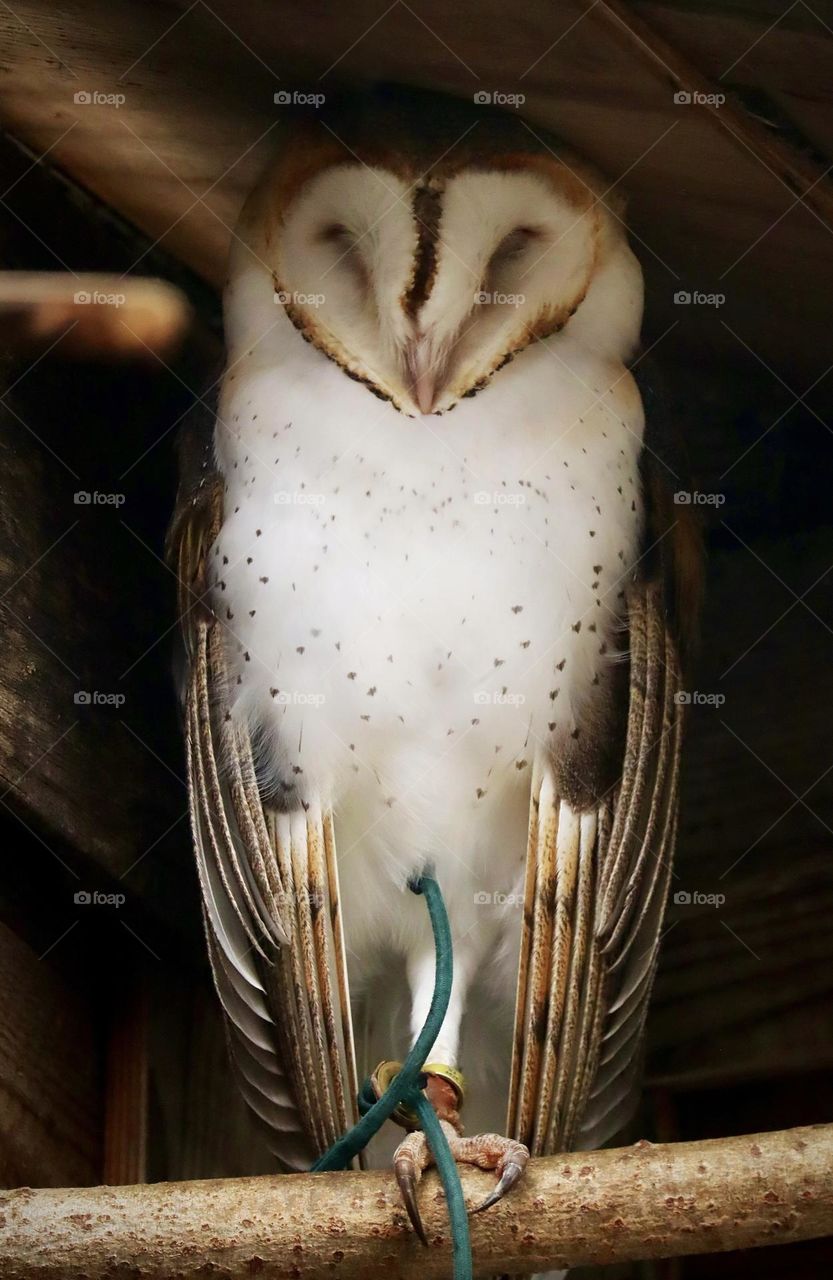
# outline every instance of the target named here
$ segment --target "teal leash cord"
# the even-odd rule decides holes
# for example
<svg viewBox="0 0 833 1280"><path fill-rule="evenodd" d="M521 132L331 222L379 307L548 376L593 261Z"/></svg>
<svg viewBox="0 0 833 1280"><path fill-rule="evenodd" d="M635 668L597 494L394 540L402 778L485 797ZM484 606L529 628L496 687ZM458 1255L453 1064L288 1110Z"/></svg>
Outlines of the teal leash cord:
<svg viewBox="0 0 833 1280"><path fill-rule="evenodd" d="M452 1240L453 1270L453 1280L472 1280L473 1269L469 1225L459 1172L434 1107L420 1090L415 1098L409 1101L417 1113L430 1148L445 1192Z"/></svg>
<svg viewBox="0 0 833 1280"><path fill-rule="evenodd" d="M425 897L434 937L435 949L435 982L430 1008L424 1025L402 1067L380 1099L374 1100L370 1081L366 1079L359 1093L358 1104L363 1117L312 1166L312 1172L343 1170L350 1164L401 1104L416 1112L434 1158L446 1194L453 1247L453 1280L473 1280L469 1224L458 1170L434 1109L422 1091L425 1083L422 1068L437 1038L449 1004L453 973L453 952L450 925L439 885L432 876L425 874L409 885L412 891Z"/></svg>

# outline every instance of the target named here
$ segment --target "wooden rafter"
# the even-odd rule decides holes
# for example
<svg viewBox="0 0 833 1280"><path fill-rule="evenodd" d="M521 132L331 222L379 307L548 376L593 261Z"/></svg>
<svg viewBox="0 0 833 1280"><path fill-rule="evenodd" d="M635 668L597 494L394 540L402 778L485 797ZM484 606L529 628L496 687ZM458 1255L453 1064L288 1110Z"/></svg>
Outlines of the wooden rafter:
<svg viewBox="0 0 833 1280"><path fill-rule="evenodd" d="M623 0L596 0L588 5L615 35L626 40L643 59L647 61L661 78L667 79L672 89L690 94L695 105L700 105L717 126L732 136L741 150L745 148L799 197L829 222L833 222L833 184L828 180L826 172L773 132L769 131L747 111L733 103L730 95L719 93L720 86L707 77L673 45L661 36Z"/></svg>

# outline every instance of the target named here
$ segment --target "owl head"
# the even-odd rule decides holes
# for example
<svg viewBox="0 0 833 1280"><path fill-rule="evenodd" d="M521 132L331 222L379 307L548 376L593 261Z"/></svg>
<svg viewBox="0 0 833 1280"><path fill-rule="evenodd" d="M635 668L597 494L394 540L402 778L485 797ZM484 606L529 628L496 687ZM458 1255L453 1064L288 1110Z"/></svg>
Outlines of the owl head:
<svg viewBox="0 0 833 1280"><path fill-rule="evenodd" d="M336 100L319 118L294 124L280 156L248 204L239 235L270 276L276 299L303 337L379 396L409 415L445 412L463 397L476 395L518 352L579 322L591 338L621 358L636 343L641 319L641 274L628 246L615 205L605 201L599 177L513 116L439 95L392 90ZM603 307L596 284L600 277L609 282Z"/></svg>

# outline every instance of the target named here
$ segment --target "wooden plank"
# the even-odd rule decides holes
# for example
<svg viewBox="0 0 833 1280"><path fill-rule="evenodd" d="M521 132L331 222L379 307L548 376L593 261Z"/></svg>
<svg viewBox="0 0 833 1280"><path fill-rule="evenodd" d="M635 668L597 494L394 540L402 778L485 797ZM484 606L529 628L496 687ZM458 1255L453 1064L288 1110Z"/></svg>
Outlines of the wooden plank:
<svg viewBox="0 0 833 1280"><path fill-rule="evenodd" d="M765 122L774 116L806 139L805 145L818 151L817 162L823 170L833 159L833 81L831 77L831 12L801 4L773 11L758 6L743 13L713 6L705 21L702 10L641 0L634 7L653 27L696 64L718 87L753 90L747 99L750 110L757 110ZM801 147L800 136L794 137L795 146Z"/></svg>
<svg viewBox="0 0 833 1280"><path fill-rule="evenodd" d="M42 365L38 389L39 411L17 400L0 414L4 457L0 494L0 576L5 643L0 654L0 783L4 805L55 837L76 846L114 875L125 875L175 819L179 796L175 778L154 754L154 744L127 701L130 690L120 676L143 649L114 640L114 622L130 605L115 589L119 556L130 551L114 506L95 509L91 495L100 488L80 471L76 450L53 439L44 447L37 438L59 423L65 409L81 410L80 398L50 388ZM144 631L149 645L165 627L145 616ZM74 494L90 492L91 502L77 504ZM56 415L50 425L43 419L48 404Z"/></svg>
<svg viewBox="0 0 833 1280"><path fill-rule="evenodd" d="M4 925L0 923L0 1185L58 1186L71 1182L84 1186L98 1181L100 1174L101 1140L101 1102L100 1051L90 1007L56 975L56 971Z"/></svg>
<svg viewBox="0 0 833 1280"><path fill-rule="evenodd" d="M103 1182L112 1186L146 1182L148 1145L151 1138L149 1110L149 1045L150 1023L147 983L140 964L123 962L118 996L109 1012L105 1094Z"/></svg>
<svg viewBox="0 0 833 1280"><path fill-rule="evenodd" d="M133 363L72 365L61 360L62 340L58 338L52 351L4 367L0 431L4 459L0 524L0 600L7 641L0 655L0 800L56 857L79 871L84 858L89 886L109 876L128 894L151 894L152 908L180 930L190 921L198 937L198 916L180 907L189 897L191 867L172 667L174 578L163 562L164 536L176 489L176 421L193 410L196 394L213 379L205 338L193 339L175 361L148 350ZM70 272L89 262L116 276L142 254L147 269L164 275L166 261L111 216L44 167L30 164L5 141L0 147L0 184L7 192L0 217L6 263L33 270L50 265L49 236ZM208 315L211 307L179 269L175 274Z"/></svg>
<svg viewBox="0 0 833 1280"><path fill-rule="evenodd" d="M577 0L557 7L535 0L508 24L498 0L478 3L476 22L468 8L390 6L387 10L367 0L333 12L312 27L304 7L286 2L268 7L222 0L211 6L142 5L136 0L69 0L57 18L46 0L24 0L14 11L0 11L8 52L0 89L0 119L56 162L217 285L223 280L226 248L237 211L271 147L278 145L283 118L273 93L313 85L325 93L342 81L403 80L471 96L476 90L522 92L530 125L550 127L632 193L631 216L640 255L656 269L649 309L651 331L656 337L676 321L683 324L691 344L734 351L733 342L708 308L675 306L677 290L718 291L725 271L726 311L753 347L779 366L800 369L808 382L824 370L821 355L807 334L829 332L829 299L816 283L833 268L833 237L823 221L795 201L794 192L716 117L674 103L672 78L660 63L650 68L638 50L612 38L609 21ZM759 45L786 63L798 39L811 43L816 69L829 40L821 25L811 36L784 22ZM77 92L122 95L118 105L73 102ZM720 30L719 14L697 14L697 30ZM764 28L762 20L747 30L752 40Z"/></svg>
<svg viewBox="0 0 833 1280"><path fill-rule="evenodd" d="M613 34L625 39L671 83L677 94L681 93L690 100L698 98L714 122L724 129L788 188L800 196L807 207L829 220L833 211L833 186L824 180L824 171L784 140L775 129L768 129L752 114L746 111L731 92L714 93L729 73L728 63L713 82L657 30L620 0L607 0L599 13L608 21ZM760 39L767 33L761 30Z"/></svg>
<svg viewBox="0 0 833 1280"><path fill-rule="evenodd" d="M148 1046L149 1088L154 1107L148 1145L148 1177L151 1181L227 1177L273 1173L277 1167L233 1077L219 1003L208 976L203 984L186 973L160 975L149 973L150 1024Z"/></svg>
<svg viewBox="0 0 833 1280"><path fill-rule="evenodd" d="M829 1068L833 1063L833 946L829 924L833 908L833 878L830 873L833 776L826 771L833 683L829 658L833 617L823 580L833 557L831 535L825 531L785 543L756 539L749 550L740 546L712 557L703 649L690 689L708 698L725 697L723 705L693 704L685 757L681 830L667 929L649 1026L651 1078L675 1085L736 1080L775 1072ZM823 579L799 606L782 582L800 593L817 578Z"/></svg>

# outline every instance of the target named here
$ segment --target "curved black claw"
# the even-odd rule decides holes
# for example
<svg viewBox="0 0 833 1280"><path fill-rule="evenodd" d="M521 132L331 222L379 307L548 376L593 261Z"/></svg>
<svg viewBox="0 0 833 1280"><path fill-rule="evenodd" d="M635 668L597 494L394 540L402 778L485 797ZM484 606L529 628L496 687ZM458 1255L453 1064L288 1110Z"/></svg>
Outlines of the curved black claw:
<svg viewBox="0 0 833 1280"><path fill-rule="evenodd" d="M493 1191L478 1205L471 1210L472 1213L479 1213L489 1208L505 1196L517 1183L523 1175L528 1161L528 1153L522 1157L519 1153L507 1159L503 1167L498 1181Z"/></svg>
<svg viewBox="0 0 833 1280"><path fill-rule="evenodd" d="M415 1164L409 1157L403 1156L394 1161L394 1170L396 1179L404 1205L414 1230L424 1246L428 1247L428 1239L421 1218L416 1197L417 1176Z"/></svg>

